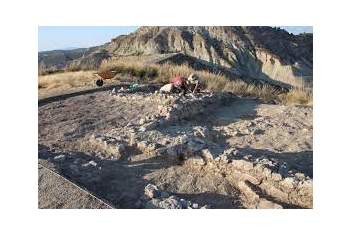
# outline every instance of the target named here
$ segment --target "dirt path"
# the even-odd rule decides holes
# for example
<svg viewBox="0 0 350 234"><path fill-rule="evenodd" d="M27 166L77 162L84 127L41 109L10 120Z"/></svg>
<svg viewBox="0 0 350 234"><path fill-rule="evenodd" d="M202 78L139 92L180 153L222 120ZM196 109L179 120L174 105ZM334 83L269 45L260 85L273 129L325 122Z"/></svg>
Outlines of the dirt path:
<svg viewBox="0 0 350 234"><path fill-rule="evenodd" d="M67 180L54 173L42 166L38 164L38 180L40 185L38 192L39 201L38 208L45 209L62 208L71 209L88 208L107 209L111 208L110 206L101 201L82 189L71 183Z"/></svg>

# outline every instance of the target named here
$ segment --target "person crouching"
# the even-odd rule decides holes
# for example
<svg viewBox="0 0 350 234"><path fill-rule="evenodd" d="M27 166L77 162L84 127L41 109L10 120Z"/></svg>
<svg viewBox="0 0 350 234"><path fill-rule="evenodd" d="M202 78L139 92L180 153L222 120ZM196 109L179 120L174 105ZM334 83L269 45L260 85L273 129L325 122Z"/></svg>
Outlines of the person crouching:
<svg viewBox="0 0 350 234"><path fill-rule="evenodd" d="M175 76L177 77L174 77L170 79L170 83L174 85L173 86L176 90L176 91L180 92L184 95L185 95L188 89L187 85L187 81L186 78L179 76Z"/></svg>
<svg viewBox="0 0 350 234"><path fill-rule="evenodd" d="M192 93L200 92L200 87L199 87L201 82L200 78L197 74L193 73L191 73L189 77L188 77L186 82L189 89Z"/></svg>

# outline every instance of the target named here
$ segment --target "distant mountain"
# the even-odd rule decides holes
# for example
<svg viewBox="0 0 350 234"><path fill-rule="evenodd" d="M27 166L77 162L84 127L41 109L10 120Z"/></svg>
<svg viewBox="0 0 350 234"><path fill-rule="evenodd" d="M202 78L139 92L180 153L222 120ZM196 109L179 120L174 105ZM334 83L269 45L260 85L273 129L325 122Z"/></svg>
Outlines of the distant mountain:
<svg viewBox="0 0 350 234"><path fill-rule="evenodd" d="M64 47L66 48L61 48L56 50L73 50L78 49L82 49L84 48L72 47Z"/></svg>
<svg viewBox="0 0 350 234"><path fill-rule="evenodd" d="M75 62L78 64L82 64L83 62L88 63L88 62L96 64L100 63L104 58L108 58L109 56L103 52L101 56L99 57L98 47L92 47L90 48L81 48L69 50L62 50L44 51L38 53L38 65L40 66L42 65L49 68L54 67L60 69L67 67L72 63Z"/></svg>
<svg viewBox="0 0 350 234"><path fill-rule="evenodd" d="M58 61L55 67L65 66L75 59L81 64L94 63L99 64L103 59L116 56L145 55L151 55L177 53L182 55L182 62L186 62L186 58L194 59L209 64L214 67L228 71L224 74L230 74L255 79L283 81L287 83L290 78L301 76L305 77L312 78L313 60L313 34L310 33L306 34L294 35L282 29L274 27L197 27L184 26L186 27L141 27L132 34L120 36L101 46L87 49L83 51L76 50L68 51L62 51L52 54L55 59L52 59L50 53L42 54L39 53L39 61L49 66L55 64L54 60Z"/></svg>

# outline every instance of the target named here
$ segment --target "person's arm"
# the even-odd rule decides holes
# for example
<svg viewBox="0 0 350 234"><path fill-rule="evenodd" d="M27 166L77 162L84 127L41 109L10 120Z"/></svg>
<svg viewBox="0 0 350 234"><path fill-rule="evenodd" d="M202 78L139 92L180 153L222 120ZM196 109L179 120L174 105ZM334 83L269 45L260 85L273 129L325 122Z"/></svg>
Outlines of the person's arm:
<svg viewBox="0 0 350 234"><path fill-rule="evenodd" d="M187 83L185 78L182 78L182 84L183 88L187 90L188 88Z"/></svg>
<svg viewBox="0 0 350 234"><path fill-rule="evenodd" d="M192 92L195 93L197 90L199 83L197 81L196 84Z"/></svg>

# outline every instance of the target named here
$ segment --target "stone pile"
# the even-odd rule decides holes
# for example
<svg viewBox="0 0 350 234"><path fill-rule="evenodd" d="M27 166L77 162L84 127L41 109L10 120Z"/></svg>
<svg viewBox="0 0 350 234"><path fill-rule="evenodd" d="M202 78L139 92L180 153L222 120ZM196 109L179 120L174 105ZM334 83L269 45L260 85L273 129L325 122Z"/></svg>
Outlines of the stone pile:
<svg viewBox="0 0 350 234"><path fill-rule="evenodd" d="M283 172L288 169L288 165L273 162L265 158L253 160L251 155L246 155L240 152L234 147L226 149L220 145L214 142L212 131L205 126L195 126L182 132L178 124L182 120L204 112L206 108L224 104L233 97L229 94L223 94L203 93L195 95L188 95L187 98L179 95L163 94L137 94L135 98L154 101L158 103L158 112L140 119L138 123L128 125L132 130L130 136L130 142L143 152L151 155L168 157L174 160L180 160L184 163L222 173L241 182L237 185L243 191L247 191L247 195L252 203L252 207L263 208L282 208L277 203L264 199L249 185L259 187L262 193L267 194L281 201L285 201L303 207L307 207L312 204L313 180L301 173L292 174ZM182 200L174 196L162 196L160 190L149 185L147 189L146 199L139 204L146 208L183 208ZM227 132L233 137L238 134L264 134L259 130L262 125L270 126L272 120L263 117L247 122L245 129L231 129L239 133ZM165 133L163 128L173 131L174 135ZM127 98L133 99L134 94L128 94Z"/></svg>
<svg viewBox="0 0 350 234"><path fill-rule="evenodd" d="M92 135L90 138L91 143L92 143L97 146L100 150L106 152L106 156L102 157L108 159L117 160L121 158L125 153L125 145L122 141L112 137L103 136L99 135Z"/></svg>
<svg viewBox="0 0 350 234"><path fill-rule="evenodd" d="M211 205L205 205L200 207L199 204L180 198L164 190L163 190L152 184L149 184L145 187L144 192L144 197L143 195L139 201L138 201L136 205L138 208L153 209L205 209L209 209Z"/></svg>

